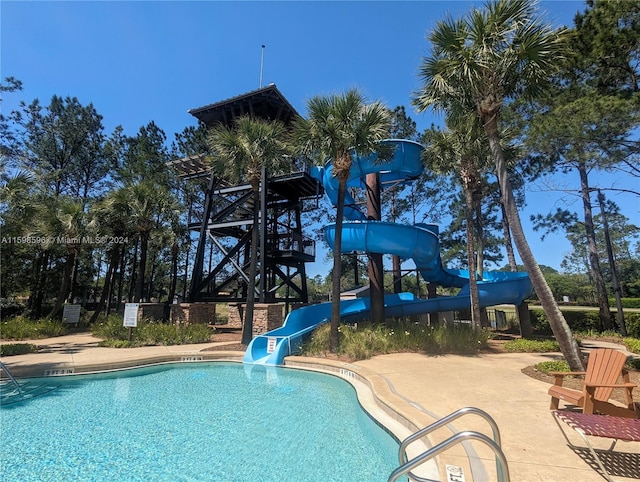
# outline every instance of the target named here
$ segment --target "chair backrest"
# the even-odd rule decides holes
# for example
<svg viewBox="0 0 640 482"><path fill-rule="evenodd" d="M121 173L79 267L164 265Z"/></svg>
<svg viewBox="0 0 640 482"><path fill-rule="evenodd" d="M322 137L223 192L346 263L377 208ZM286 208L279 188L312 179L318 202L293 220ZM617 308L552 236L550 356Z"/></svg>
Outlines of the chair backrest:
<svg viewBox="0 0 640 482"><path fill-rule="evenodd" d="M622 351L607 348L595 349L590 352L588 360L585 378L585 383L602 384L616 384L628 357ZM606 401L610 398L613 388L607 388L603 387L595 389L594 396L594 400Z"/></svg>

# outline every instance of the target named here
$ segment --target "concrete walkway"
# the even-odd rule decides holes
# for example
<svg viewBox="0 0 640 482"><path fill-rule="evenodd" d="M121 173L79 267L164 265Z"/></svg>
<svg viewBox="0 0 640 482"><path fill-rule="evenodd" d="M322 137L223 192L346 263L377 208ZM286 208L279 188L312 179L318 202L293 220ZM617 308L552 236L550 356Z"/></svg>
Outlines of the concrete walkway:
<svg viewBox="0 0 640 482"><path fill-rule="evenodd" d="M288 357L286 362L325 364L361 375L369 384L382 404L392 408L420 428L462 407L473 406L488 412L496 421L501 431L503 449L508 461L512 481L564 481L599 482L605 480L589 463L588 457L582 452L570 448L549 410L548 385L521 373L522 368L550 359L557 358L559 354L486 354L475 356L431 356L409 353L379 356L369 360L350 363L295 357ZM1 359L16 377L41 376L48 370L81 372L134 366L143 362L177 360L190 356L241 359L242 353L210 350L227 342L165 347L148 347L121 349L98 347L98 339L88 334L79 334L29 342L43 347L37 353L7 357ZM497 479L493 453L478 442L467 442L439 459L441 463L463 468L466 481L487 481ZM615 452L631 454L622 460L620 469L625 477L615 477L622 481L640 480L640 443L618 442ZM474 415L468 415L439 430L429 439L434 444L449 437L454 431L475 430L492 436L488 423ZM563 426L573 444L585 446L577 435ZM591 437L591 441L596 448L609 448L607 441Z"/></svg>

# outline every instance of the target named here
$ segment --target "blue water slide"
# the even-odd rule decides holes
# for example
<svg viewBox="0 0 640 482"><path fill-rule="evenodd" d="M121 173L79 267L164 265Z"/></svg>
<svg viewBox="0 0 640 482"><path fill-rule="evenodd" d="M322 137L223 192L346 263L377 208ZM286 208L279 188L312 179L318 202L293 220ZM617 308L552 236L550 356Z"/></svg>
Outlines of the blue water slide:
<svg viewBox="0 0 640 482"><path fill-rule="evenodd" d="M470 307L469 290L469 272L462 270L450 270L443 267L440 255L440 247L436 226L422 224L414 226L378 221L343 222L342 231L342 250L347 251L361 251L396 255L406 259L411 258L425 280L442 286L463 288L456 297L444 297L433 300L420 300L412 301L411 314L415 314L464 309ZM478 281L480 307L492 306L498 304L519 304L531 294L532 286L527 273L495 272L485 272L482 280ZM324 229L327 241L332 249L335 239L335 224L328 224ZM402 316L395 313L388 313L388 316ZM445 309L431 309L440 305ZM453 298L450 303L446 298ZM418 311L424 308L428 311Z"/></svg>
<svg viewBox="0 0 640 482"><path fill-rule="evenodd" d="M399 181L404 181L417 178L423 172L423 167L421 159L422 145L413 141L394 139L389 139L381 142L393 151L388 158L381 159L378 153L363 155L352 152L352 164L349 177L347 181L347 187L365 188L365 178L367 174L380 173L380 182L384 184ZM316 166L311 168L310 172L311 176L322 182L327 196L333 205L337 205L338 193L338 179L334 174L332 161L328 161L324 167ZM344 218L350 220L366 220L366 215L358 209L354 199L347 190L345 198Z"/></svg>
<svg viewBox="0 0 640 482"><path fill-rule="evenodd" d="M270 365L281 365L286 356L298 352L306 336L319 326L330 321L332 303L323 303L296 309L288 314L282 327L276 329L254 338L250 343L244 355L243 362L248 363ZM340 304L340 311L341 319L346 322L355 322L368 318L370 307L369 298L360 298L351 300L343 300ZM385 308L390 310L415 299L414 295L409 292L385 296Z"/></svg>

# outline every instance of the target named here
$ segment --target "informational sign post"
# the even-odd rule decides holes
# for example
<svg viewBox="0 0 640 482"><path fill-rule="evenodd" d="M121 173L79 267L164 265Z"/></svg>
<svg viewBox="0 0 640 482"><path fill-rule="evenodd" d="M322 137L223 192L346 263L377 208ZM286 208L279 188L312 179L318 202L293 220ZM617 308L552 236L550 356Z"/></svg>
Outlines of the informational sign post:
<svg viewBox="0 0 640 482"><path fill-rule="evenodd" d="M77 304L64 304L63 309L63 319L62 317L64 323L70 323L77 324L80 320L81 305Z"/></svg>
<svg viewBox="0 0 640 482"><path fill-rule="evenodd" d="M132 339L133 328L137 326L138 313L139 307L139 303L126 303L125 306L123 326L129 328L129 341L133 340Z"/></svg>
<svg viewBox="0 0 640 482"><path fill-rule="evenodd" d="M137 326L138 313L139 307L139 303L125 303L124 319L123 326L126 327L132 328Z"/></svg>

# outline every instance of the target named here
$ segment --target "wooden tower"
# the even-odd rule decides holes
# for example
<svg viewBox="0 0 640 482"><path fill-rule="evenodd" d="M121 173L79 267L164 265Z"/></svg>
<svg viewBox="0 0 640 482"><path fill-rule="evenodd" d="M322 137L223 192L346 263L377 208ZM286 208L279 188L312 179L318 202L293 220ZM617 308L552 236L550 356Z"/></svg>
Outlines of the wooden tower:
<svg viewBox="0 0 640 482"><path fill-rule="evenodd" d="M189 224L189 229L199 232L198 241L187 302L243 302L246 298L248 289L256 289L256 301L262 303L285 302L308 302L305 263L315 261L315 240L303 235L301 215L304 210L315 206L323 193L322 186L303 169L292 166L292 173L272 177L263 171L259 198L260 208L259 219L253 219L253 194L250 184L231 186L213 174L205 165L203 156L193 156L172 162L181 177L196 180L208 180L201 211L197 215L198 219ZM200 122L208 127L221 123L228 126L240 115L249 115L268 120L278 120L289 126L298 114L273 83L263 88L207 106L189 110ZM258 276L254 281L248 278L252 229L259 229Z"/></svg>

